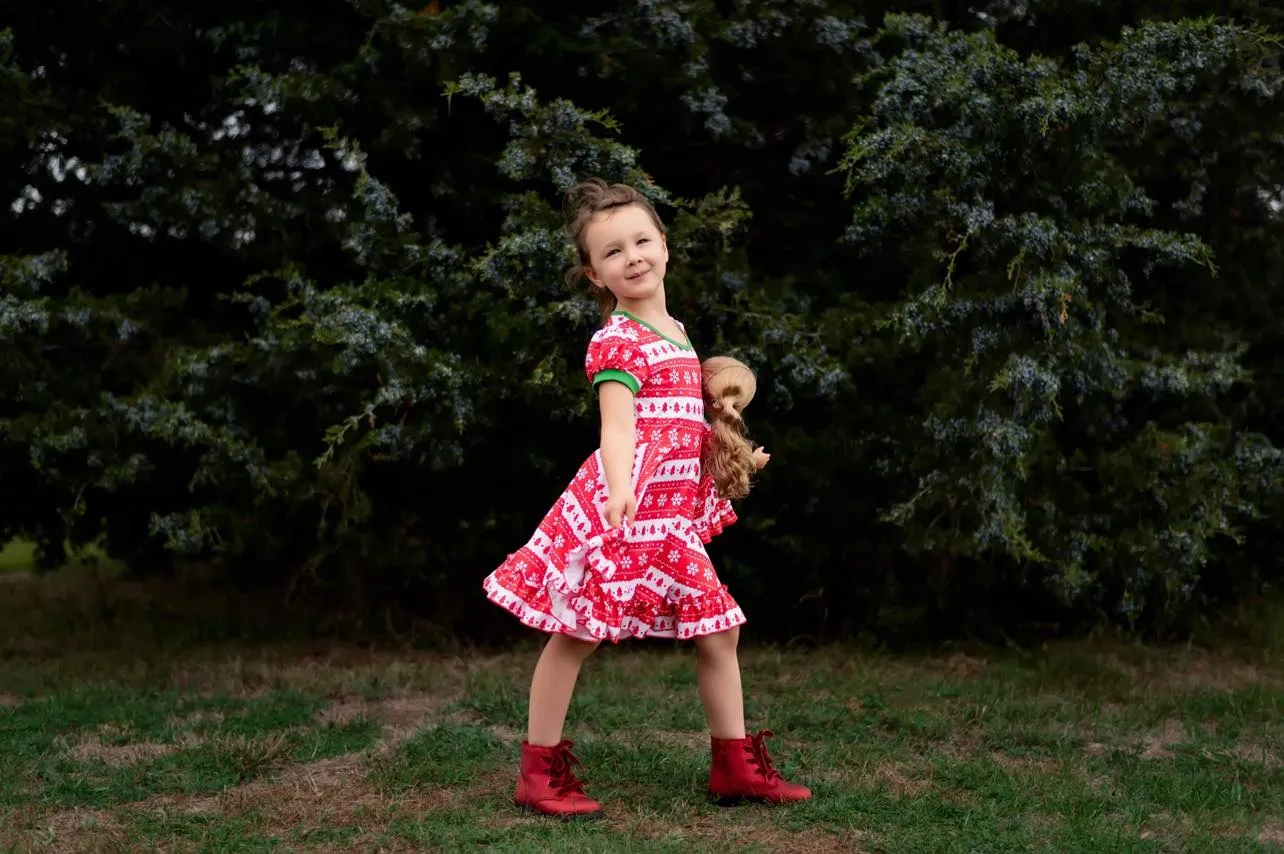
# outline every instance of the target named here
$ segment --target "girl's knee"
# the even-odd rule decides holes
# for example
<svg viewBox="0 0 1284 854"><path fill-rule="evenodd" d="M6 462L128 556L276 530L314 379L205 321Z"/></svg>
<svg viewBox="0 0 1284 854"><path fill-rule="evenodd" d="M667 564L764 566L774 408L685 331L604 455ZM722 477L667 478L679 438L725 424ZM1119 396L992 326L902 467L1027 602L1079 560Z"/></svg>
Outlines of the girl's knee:
<svg viewBox="0 0 1284 854"><path fill-rule="evenodd" d="M698 637L695 641L698 652L702 655L723 655L734 653L737 648L740 631L738 626L722 632Z"/></svg>
<svg viewBox="0 0 1284 854"><path fill-rule="evenodd" d="M594 640L585 640L562 634L555 634L549 640L548 645L560 653L581 658L586 658L598 648L600 641Z"/></svg>

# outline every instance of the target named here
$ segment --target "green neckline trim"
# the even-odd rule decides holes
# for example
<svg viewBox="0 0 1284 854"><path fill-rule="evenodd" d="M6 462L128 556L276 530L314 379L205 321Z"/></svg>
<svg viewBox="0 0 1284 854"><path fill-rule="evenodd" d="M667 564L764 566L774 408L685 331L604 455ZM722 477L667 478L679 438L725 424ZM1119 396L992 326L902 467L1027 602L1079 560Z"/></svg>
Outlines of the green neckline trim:
<svg viewBox="0 0 1284 854"><path fill-rule="evenodd" d="M690 350L694 349L689 340L689 335L687 343L679 342L669 337L649 323L640 319L628 312L620 310L615 310L612 314L626 317L655 333L665 340L683 349Z"/></svg>

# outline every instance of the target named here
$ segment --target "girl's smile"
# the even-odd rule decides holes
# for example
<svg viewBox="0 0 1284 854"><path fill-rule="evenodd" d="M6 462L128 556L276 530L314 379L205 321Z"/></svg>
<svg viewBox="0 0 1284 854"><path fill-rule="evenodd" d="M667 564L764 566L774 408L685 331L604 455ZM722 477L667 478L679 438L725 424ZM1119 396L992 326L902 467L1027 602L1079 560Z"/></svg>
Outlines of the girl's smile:
<svg viewBox="0 0 1284 854"><path fill-rule="evenodd" d="M585 241L589 257L588 276L595 286L608 289L621 303L621 308L634 309L656 298L663 298L663 281L669 256L666 239L647 212L639 206L631 205L599 213L586 230Z"/></svg>

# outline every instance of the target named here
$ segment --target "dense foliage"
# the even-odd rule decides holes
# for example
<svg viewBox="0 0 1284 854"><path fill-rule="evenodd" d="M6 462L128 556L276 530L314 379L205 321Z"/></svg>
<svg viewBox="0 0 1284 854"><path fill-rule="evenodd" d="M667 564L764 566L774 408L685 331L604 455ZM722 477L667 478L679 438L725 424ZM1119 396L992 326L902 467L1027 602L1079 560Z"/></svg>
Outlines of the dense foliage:
<svg viewBox="0 0 1284 854"><path fill-rule="evenodd" d="M759 369L763 392L749 414L774 463L714 555L760 631L825 639L860 630L895 638L1053 622L1070 629L1106 622L1165 633L1280 576L1284 374L1271 353L1280 342L1284 173L1283 14L1245 1L1214 21L1212 3L1107 8L1069 2L945 4L906 15L879 4L750 0L599 4L352 1L340 10L150 1L59 15L33 6L12 12L0 37L0 193L12 201L0 232L0 481L5 483L0 538L33 537L49 566L64 560L63 547L96 543L143 574L201 562L236 583L329 603L338 619L395 627L419 617L447 632L511 626L480 597L479 579L520 543L597 438L593 399L581 376L584 346L597 318L592 302L561 284L570 253L560 229L560 192L590 173L635 183L658 201L673 228L669 308L689 323L702 353L733 352Z"/></svg>

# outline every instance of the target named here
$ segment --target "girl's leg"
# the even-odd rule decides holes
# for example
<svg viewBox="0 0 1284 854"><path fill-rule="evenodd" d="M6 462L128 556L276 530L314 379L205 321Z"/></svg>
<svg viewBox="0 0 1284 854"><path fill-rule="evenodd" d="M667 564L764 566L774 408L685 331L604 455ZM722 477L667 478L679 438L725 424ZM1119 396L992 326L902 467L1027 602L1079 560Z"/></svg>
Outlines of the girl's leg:
<svg viewBox="0 0 1284 854"><path fill-rule="evenodd" d="M739 628L696 639L698 658L697 668L699 688L711 733L711 761L709 792L716 802L728 805L747 801L777 803L787 803L810 799L810 789L786 781L774 768L767 754L764 740L770 734L766 731L748 737L745 730L742 684L737 652Z"/></svg>
<svg viewBox="0 0 1284 854"><path fill-rule="evenodd" d="M726 631L696 638L698 686L711 734L715 739L742 739L746 737L742 685L737 650L739 634L739 626Z"/></svg>
<svg viewBox="0 0 1284 854"><path fill-rule="evenodd" d="M598 643L579 640L566 635L559 634L552 636L542 652L534 672L530 690L527 741L532 745L551 747L560 743L570 701L582 664L597 647Z"/></svg>
<svg viewBox="0 0 1284 854"><path fill-rule="evenodd" d="M565 635L554 635L547 643L536 666L530 692L527 740L523 743L519 775L514 800L521 809L566 818L594 817L602 813L600 804L585 794L583 786L572 769L578 761L570 752L570 744L562 740L562 731L570 701L582 663L597 647L597 643L577 640Z"/></svg>

